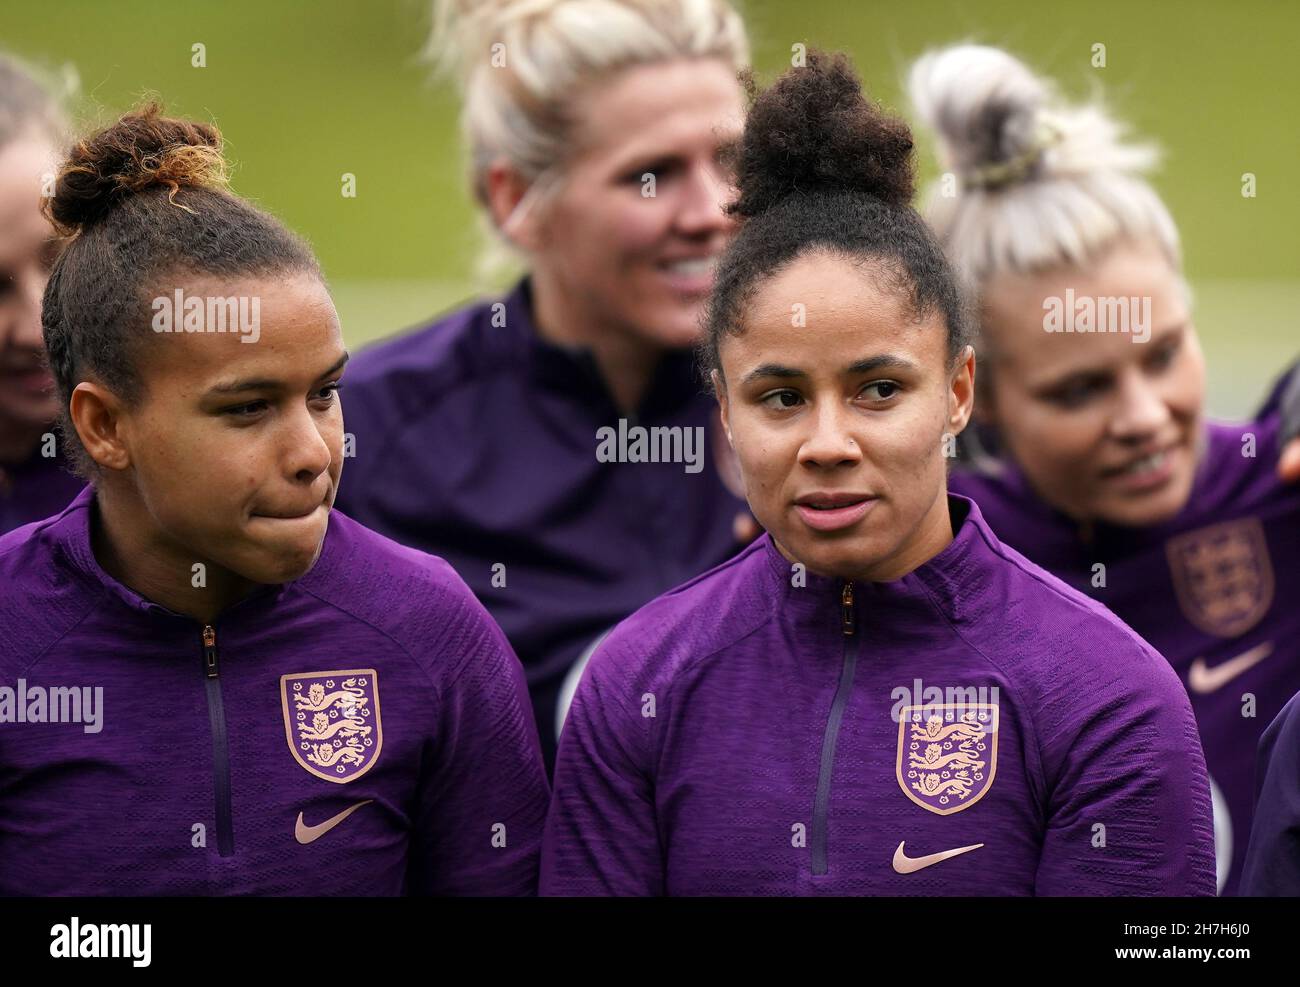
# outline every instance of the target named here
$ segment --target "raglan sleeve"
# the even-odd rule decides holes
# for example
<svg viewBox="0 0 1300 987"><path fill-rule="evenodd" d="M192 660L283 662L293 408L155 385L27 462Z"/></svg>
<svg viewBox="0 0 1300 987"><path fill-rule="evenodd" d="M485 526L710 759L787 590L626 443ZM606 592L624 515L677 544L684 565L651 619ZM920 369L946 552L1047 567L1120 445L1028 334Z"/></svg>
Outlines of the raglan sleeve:
<svg viewBox="0 0 1300 987"><path fill-rule="evenodd" d="M443 640L460 655L459 665L443 684L437 697L436 726L428 742L420 779L408 885L413 894L500 896L536 895L539 854L549 791L532 710L521 665L502 631L465 588L454 634Z"/></svg>
<svg viewBox="0 0 1300 987"><path fill-rule="evenodd" d="M1080 654L1068 656L1076 668L1051 685L1042 707L1044 723L1041 733L1046 778L1046 829L1035 885L1036 894L1067 896L1212 896L1215 892L1213 828L1207 774L1197 728L1185 689L1168 663L1140 639L1113 635L1097 641L1108 653L1103 661Z"/></svg>
<svg viewBox="0 0 1300 987"><path fill-rule="evenodd" d="M627 670L631 664L620 654L617 630L593 657L578 688L563 727L558 748L554 791L544 836L540 888L542 896L654 896L664 894L663 862L655 815L653 779L649 761L650 731L645 688L638 688Z"/></svg>
<svg viewBox="0 0 1300 987"><path fill-rule="evenodd" d="M1300 694L1291 699L1266 730L1259 743L1256 773L1257 800L1242 875L1240 891L1243 896L1300 896Z"/></svg>

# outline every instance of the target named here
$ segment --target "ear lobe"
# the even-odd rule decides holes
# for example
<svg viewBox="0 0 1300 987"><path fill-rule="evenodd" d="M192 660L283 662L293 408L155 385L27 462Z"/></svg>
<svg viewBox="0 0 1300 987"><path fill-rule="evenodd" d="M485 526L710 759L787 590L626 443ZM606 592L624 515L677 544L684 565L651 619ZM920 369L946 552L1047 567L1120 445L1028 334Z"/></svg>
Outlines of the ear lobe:
<svg viewBox="0 0 1300 987"><path fill-rule="evenodd" d="M729 408L725 385L719 372L716 368L710 372L710 378L719 407L721 420L728 442L734 449L734 444L729 419Z"/></svg>
<svg viewBox="0 0 1300 987"><path fill-rule="evenodd" d="M83 381L77 385L70 397L69 414L83 447L94 462L106 469L122 471L131 465L130 449L122 430L122 404L113 392L93 382Z"/></svg>
<svg viewBox="0 0 1300 987"><path fill-rule="evenodd" d="M506 239L522 250L534 250L539 246L537 225L533 219L535 200L529 193L531 187L505 159L498 159L490 165L484 179L484 196L492 222Z"/></svg>
<svg viewBox="0 0 1300 987"><path fill-rule="evenodd" d="M974 409L976 362L973 347L967 345L960 356L951 381L949 425L953 434L958 434L968 425Z"/></svg>

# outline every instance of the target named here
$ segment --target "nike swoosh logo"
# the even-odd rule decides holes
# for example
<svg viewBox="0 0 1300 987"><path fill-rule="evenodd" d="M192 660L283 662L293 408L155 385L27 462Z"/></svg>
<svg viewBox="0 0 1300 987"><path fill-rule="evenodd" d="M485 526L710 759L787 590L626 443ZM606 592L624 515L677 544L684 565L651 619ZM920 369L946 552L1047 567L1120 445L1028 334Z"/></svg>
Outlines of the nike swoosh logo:
<svg viewBox="0 0 1300 987"><path fill-rule="evenodd" d="M353 813L365 805L369 804L374 800L366 800L353 805L320 824L309 826L304 823L303 812L299 813L295 826L295 839L302 845L310 844L324 835L344 821Z"/></svg>
<svg viewBox="0 0 1300 987"><path fill-rule="evenodd" d="M948 850L919 857L909 857L904 853L905 840L899 844L894 854L892 864L894 870L900 874L910 874L959 855L981 848L985 844L977 844Z"/></svg>
<svg viewBox="0 0 1300 987"><path fill-rule="evenodd" d="M1214 692L1270 655L1273 649L1273 642L1265 642L1233 658L1209 668L1202 657L1197 657L1191 664L1188 674L1188 686L1194 693L1205 694Z"/></svg>

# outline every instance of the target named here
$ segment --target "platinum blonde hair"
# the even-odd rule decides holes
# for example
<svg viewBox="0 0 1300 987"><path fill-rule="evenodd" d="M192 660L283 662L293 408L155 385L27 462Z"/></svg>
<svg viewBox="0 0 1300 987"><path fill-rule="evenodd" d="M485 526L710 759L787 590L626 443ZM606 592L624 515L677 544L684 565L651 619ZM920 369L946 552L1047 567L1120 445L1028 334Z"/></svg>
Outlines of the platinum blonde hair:
<svg viewBox="0 0 1300 987"><path fill-rule="evenodd" d="M71 139L71 131L64 103L78 91L79 82L74 68L69 63L63 66L59 74L32 65L13 55L0 52L0 148L27 136L36 136L48 140L60 148Z"/></svg>
<svg viewBox="0 0 1300 987"><path fill-rule="evenodd" d="M529 190L501 232L508 242L510 227L558 186L572 143L575 98L604 79L630 67L685 58L719 58L739 70L749 63L749 47L743 21L728 0L433 0L433 31L425 53L434 63L455 76L462 92L461 132L468 151L471 186L480 204L486 205L486 175L493 162L504 159L529 183Z"/></svg>
<svg viewBox="0 0 1300 987"><path fill-rule="evenodd" d="M1013 56L997 48L964 43L929 53L913 64L907 83L917 117L936 138L942 166L955 178L955 187L931 189L925 211L951 260L978 296L991 279L1003 273L1029 273L1059 265L1081 265L1099 256L1122 238L1153 238L1181 278L1181 252L1176 226L1164 203L1143 175L1154 167L1160 157L1154 145L1126 143L1123 129L1099 102L1074 106L1061 99L1054 86Z"/></svg>

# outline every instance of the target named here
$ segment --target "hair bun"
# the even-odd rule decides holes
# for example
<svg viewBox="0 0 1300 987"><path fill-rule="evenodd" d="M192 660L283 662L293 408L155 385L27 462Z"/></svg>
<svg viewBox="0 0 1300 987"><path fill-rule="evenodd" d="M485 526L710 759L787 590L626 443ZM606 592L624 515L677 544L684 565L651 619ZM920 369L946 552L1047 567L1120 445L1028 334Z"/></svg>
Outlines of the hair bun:
<svg viewBox="0 0 1300 987"><path fill-rule="evenodd" d="M969 190L997 192L1038 180L1088 180L1105 172L1138 175L1151 169L1160 155L1152 143L1128 143L1124 126L1112 117L1100 100L1075 105L1065 100L1052 82L1035 74L1026 64L1003 50L982 45L960 44L925 54L913 66L907 83L911 100L923 125L935 134L942 166L956 173Z"/></svg>
<svg viewBox="0 0 1300 987"><path fill-rule="evenodd" d="M50 218L66 234L74 233L97 220L128 196L157 188L167 189L169 200L185 209L174 197L181 188L227 188L226 165L221 152L222 140L218 129L209 124L162 116L161 104L152 102L123 116L115 123L76 143L61 169L48 208Z"/></svg>
<svg viewBox="0 0 1300 987"><path fill-rule="evenodd" d="M847 55L809 50L805 66L790 69L754 99L738 149L736 183L740 193L732 211L747 218L763 212L793 194L816 192L859 192L897 206L911 201L914 185L911 132L903 119L889 115L864 95L859 79Z"/></svg>
<svg viewBox="0 0 1300 987"><path fill-rule="evenodd" d="M911 69L908 87L913 104L923 123L936 134L943 163L965 177L1014 162L1036 150L1038 116L1052 97L1051 88L1018 59L998 48L962 43L921 57Z"/></svg>

